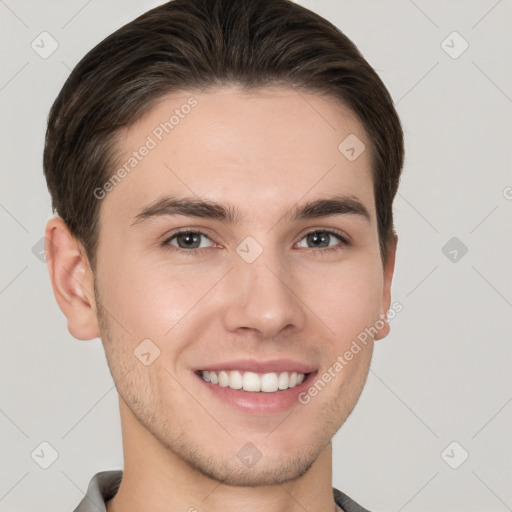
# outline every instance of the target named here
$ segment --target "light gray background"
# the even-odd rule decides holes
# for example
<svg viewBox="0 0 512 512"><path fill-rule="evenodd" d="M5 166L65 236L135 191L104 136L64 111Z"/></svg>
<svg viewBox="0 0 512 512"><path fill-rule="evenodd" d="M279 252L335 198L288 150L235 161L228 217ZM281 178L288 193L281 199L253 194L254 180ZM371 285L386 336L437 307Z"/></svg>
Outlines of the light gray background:
<svg viewBox="0 0 512 512"><path fill-rule="evenodd" d="M511 219L512 215L512 130L511 1L353 0L300 0L301 4L330 19L352 38L392 92L406 135L406 162L401 187L395 203L396 223L400 239L392 298L403 303L403 310L392 322L391 336L378 342L367 386L355 411L334 439L334 485L374 511L512 511L512 353ZM93 46L112 31L160 2L135 0L0 1L1 67L0 89L2 150L0 154L2 254L0 269L1 359L1 446L0 507L2 511L71 511L83 496L91 477L98 471L123 467L117 398L99 340L81 343L69 335L64 317L54 299L45 265L32 252L51 213L41 162L46 118L50 107L74 64ZM45 471L30 456L46 440L58 453L58 459ZM60 45L53 54L44 60L30 46L46 30ZM458 58L452 58L441 45L454 30L470 45ZM459 246L455 263L454 247L442 248L454 236L469 249L463 257ZM462 48L463 41L452 35L443 45L453 54ZM466 451L470 457L456 469L449 467L460 464Z"/></svg>

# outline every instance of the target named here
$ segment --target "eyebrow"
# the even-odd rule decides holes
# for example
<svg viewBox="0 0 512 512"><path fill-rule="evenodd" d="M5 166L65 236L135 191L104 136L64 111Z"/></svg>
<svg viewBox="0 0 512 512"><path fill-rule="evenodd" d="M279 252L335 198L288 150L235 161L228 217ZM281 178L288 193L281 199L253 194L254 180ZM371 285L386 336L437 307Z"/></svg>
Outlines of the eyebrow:
<svg viewBox="0 0 512 512"><path fill-rule="evenodd" d="M244 220L244 214L240 209L232 205L226 205L208 200L199 199L192 197L167 196L158 199L143 208L135 217L131 225L134 226L152 218L179 215L217 220L229 224L236 224ZM347 214L360 216L370 222L371 218L369 211L359 199L354 196L336 196L327 198L319 199L295 207L283 217L286 221L294 221Z"/></svg>

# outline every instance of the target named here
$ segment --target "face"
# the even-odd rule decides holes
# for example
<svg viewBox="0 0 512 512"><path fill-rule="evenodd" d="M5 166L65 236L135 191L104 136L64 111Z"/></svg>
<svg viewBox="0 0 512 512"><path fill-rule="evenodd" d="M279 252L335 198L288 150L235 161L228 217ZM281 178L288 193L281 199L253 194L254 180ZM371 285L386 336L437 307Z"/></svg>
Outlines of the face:
<svg viewBox="0 0 512 512"><path fill-rule="evenodd" d="M355 354L353 342L365 329L376 325L389 307L390 271L384 268L380 257L368 138L357 118L333 100L282 88L266 88L253 95L234 88L221 88L207 93L194 92L169 95L134 125L118 135L118 169L127 164L119 182L108 185L100 206L100 233L95 284L97 314L106 356L121 399L125 421L137 423L164 448L207 476L235 485L260 485L287 481L304 473L329 445L331 439L352 410L362 390L371 359L374 339L368 338ZM354 161L337 148L352 133L367 147ZM375 337L386 335L384 327ZM343 356L352 349L352 359Z"/></svg>

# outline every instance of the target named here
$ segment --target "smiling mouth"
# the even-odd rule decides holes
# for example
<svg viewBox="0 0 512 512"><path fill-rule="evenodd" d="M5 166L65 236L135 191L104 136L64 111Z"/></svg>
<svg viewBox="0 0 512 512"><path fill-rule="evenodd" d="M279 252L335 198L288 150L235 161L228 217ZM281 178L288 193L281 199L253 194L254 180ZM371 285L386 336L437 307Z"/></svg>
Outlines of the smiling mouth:
<svg viewBox="0 0 512 512"><path fill-rule="evenodd" d="M287 372L288 371L280 372L258 373L247 371L240 371L236 370L226 371L214 371L200 370L195 372L206 382L222 387L226 387L236 390L241 390L249 392L256 392L273 393L293 388L303 383L310 374L309 373Z"/></svg>

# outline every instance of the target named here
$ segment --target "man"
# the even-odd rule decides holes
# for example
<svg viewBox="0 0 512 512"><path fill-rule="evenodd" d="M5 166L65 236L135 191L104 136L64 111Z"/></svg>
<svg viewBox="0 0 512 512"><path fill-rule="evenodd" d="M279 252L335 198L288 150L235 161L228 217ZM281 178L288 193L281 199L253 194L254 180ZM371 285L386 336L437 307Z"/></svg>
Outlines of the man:
<svg viewBox="0 0 512 512"><path fill-rule="evenodd" d="M337 28L312 12L287 0L175 0L152 10L115 32L89 52L72 72L50 112L43 166L57 216L49 221L46 230L49 272L57 302L66 316L70 333L79 340L100 337L119 396L125 470L97 473L77 511L133 512L246 510L287 511L366 510L332 486L331 439L350 414L361 393L369 370L374 341L387 336L396 240L391 208L403 162L403 133L387 88L353 45Z"/></svg>

